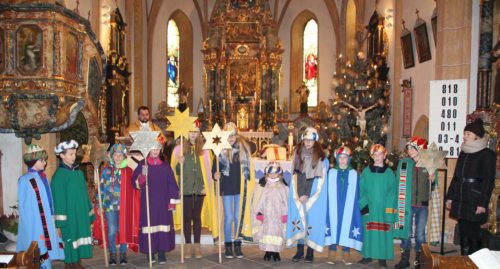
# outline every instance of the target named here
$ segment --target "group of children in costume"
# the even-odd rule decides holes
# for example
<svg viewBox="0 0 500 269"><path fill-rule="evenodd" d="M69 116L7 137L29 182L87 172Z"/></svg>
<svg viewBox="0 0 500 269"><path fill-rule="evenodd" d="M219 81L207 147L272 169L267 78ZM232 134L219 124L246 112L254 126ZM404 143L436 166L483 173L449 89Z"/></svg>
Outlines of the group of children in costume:
<svg viewBox="0 0 500 269"><path fill-rule="evenodd" d="M191 131L181 154L179 144L173 151L170 165L160 154L162 145L159 141L134 171L126 165L126 150L123 144L115 144L110 149L110 160L102 170L100 180L106 225L110 254L110 265L127 264L126 246L138 246L141 253L149 253L148 232L151 236L152 262L166 263L165 253L175 249L175 231L183 220L186 249L186 258L201 258L200 241L202 227L208 227L215 240L225 240L225 258L243 258L242 239L253 239L265 253L264 260L279 261L283 246L298 247L292 261L313 262L315 251L321 252L328 246L330 263L352 264L351 249L361 251L363 258L359 263L369 263L375 258L383 268L394 255L393 238L402 238L403 256L398 268L408 268L412 222L415 215L417 252L421 250L420 246L425 240L425 230L430 189L436 175L427 175L425 169L414 167L418 157L418 149L426 147L426 140L414 137L407 146L410 158L403 159L398 167L397 176L385 165L386 149L377 143L369 150L374 163L365 168L360 176L349 164L353 153L345 145L335 150L336 165L331 168L319 141L317 129L308 128L303 132L300 143L296 146L292 165L293 173L291 180L286 182L279 162L271 161L265 169L265 176L257 182L250 180L251 149L245 139L238 134L234 123L226 123L225 130L230 132L229 143L232 148L221 152L218 166L208 151L202 149L203 141L196 122L197 131ZM83 174L75 164L77 142L70 140L59 144L54 151L61 161L49 187L47 176L43 172L48 153L35 145L30 145L23 159L30 170L19 179L19 211L20 215L18 251L26 250L31 241L37 239L44 262L41 268L51 268L50 260L64 259L67 268L81 268L80 259L92 257L92 242L90 226L96 216L89 198ZM223 206L223 234L217 234L216 201L213 186L220 181L220 193ZM180 165L184 165L183 193L179 195L178 177ZM149 225L146 212L146 177L149 185ZM183 195L184 203L180 209L179 196ZM179 210L183 210L184 219L180 220ZM191 240L191 226L194 236Z"/></svg>

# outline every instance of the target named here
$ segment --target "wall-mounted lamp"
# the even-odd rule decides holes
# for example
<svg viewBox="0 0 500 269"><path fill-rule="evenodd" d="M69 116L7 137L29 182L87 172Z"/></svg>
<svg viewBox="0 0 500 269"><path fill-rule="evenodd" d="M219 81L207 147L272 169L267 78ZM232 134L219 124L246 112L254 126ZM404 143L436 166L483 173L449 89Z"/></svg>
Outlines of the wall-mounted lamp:
<svg viewBox="0 0 500 269"><path fill-rule="evenodd" d="M387 28L391 28L393 25L393 9L391 8L386 8L385 11L385 19L386 23L385 27Z"/></svg>

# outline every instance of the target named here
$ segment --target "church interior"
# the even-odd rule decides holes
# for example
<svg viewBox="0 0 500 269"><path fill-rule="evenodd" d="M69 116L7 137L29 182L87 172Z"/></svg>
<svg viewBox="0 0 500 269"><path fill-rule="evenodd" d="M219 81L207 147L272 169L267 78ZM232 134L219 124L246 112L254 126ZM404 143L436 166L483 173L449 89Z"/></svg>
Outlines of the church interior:
<svg viewBox="0 0 500 269"><path fill-rule="evenodd" d="M212 130L213 126L234 122L239 131L253 145L255 158L266 146L275 145L285 148L284 159L289 159L305 127L315 127L331 164L333 149L346 144L354 151L351 165L360 172L370 161L370 146L382 143L388 150L388 165L395 168L409 138L419 136L437 144L439 149L448 151L447 168L439 170L439 189L442 194L452 180L464 125L477 118L483 119L490 141L487 146L499 154L498 134L500 130L500 2L492 0L308 0L2 0L0 7L0 215L9 216L16 213L17 197L17 180L27 169L23 162L23 153L32 142L49 151L45 173L51 177L58 165L53 150L60 142L72 139L83 145L90 144L92 137L111 144L127 140L127 127L139 121L138 110L142 105L149 108L150 120L159 126L168 143L176 143L166 117L185 110L200 122L202 131ZM496 186L491 199L489 220L485 228L498 248L500 239L500 158L496 158ZM95 197L93 169L85 160L85 152L80 148L76 155L86 176L90 197ZM444 213L443 241L453 244L456 221ZM457 97L448 94L446 85L453 85ZM441 110L444 116L458 121L441 121ZM456 122L460 128L450 129L449 123Z"/></svg>

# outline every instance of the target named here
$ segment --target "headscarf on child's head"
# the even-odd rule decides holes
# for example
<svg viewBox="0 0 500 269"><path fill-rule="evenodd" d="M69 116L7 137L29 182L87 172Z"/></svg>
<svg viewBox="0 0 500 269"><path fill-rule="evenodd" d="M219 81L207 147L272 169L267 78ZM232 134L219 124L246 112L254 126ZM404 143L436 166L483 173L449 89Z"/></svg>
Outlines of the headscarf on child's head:
<svg viewBox="0 0 500 269"><path fill-rule="evenodd" d="M31 144L27 147L26 151L23 156L23 159L26 165L30 168L34 166L37 161L41 159L43 160L47 160L48 156L47 151L43 149L39 146L35 144Z"/></svg>
<svg viewBox="0 0 500 269"><path fill-rule="evenodd" d="M264 170L265 176L259 180L259 184L263 187L265 186L268 181L273 183L281 180L284 185L287 185L283 177L283 171L279 162L275 161L270 161ZM278 176L276 179L272 179L267 176L271 174L278 174Z"/></svg>
<svg viewBox="0 0 500 269"><path fill-rule="evenodd" d="M347 164L349 168L352 156L352 152L350 148L346 146L340 146L339 148L335 150L334 154L338 167L338 158L340 155L344 155L347 156L348 160L348 162Z"/></svg>
<svg viewBox="0 0 500 269"><path fill-rule="evenodd" d="M319 135L316 129L312 127L306 128L301 136L301 142L297 146L296 151L296 155L294 159L294 169L297 170L303 171L303 160L304 154L308 155L312 155L312 163L313 169L317 165L319 161L321 161L325 158L325 154L319 142ZM314 144L311 150L307 150L303 141L306 139L313 140Z"/></svg>
<svg viewBox="0 0 500 269"><path fill-rule="evenodd" d="M124 144L123 144L117 143L119 144L115 144L110 148L109 153L110 157L109 155L110 164L114 167L119 168L123 168L127 167L127 150ZM113 156L115 153L119 153L123 155L123 159L120 164L115 164L114 161Z"/></svg>

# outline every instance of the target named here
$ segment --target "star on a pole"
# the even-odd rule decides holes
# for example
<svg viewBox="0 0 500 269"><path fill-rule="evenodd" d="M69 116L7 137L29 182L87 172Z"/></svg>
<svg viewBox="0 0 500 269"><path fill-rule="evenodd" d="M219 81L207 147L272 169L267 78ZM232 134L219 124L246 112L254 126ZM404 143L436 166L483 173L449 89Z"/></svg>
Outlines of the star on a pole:
<svg viewBox="0 0 500 269"><path fill-rule="evenodd" d="M417 164L417 167L423 167L427 170L430 175L434 174L436 170L441 169L445 169L447 168L444 161L449 151L440 151L434 142L426 149L420 149L418 150L420 154L420 159Z"/></svg>
<svg viewBox="0 0 500 269"><path fill-rule="evenodd" d="M130 135L133 139L133 143L130 148L130 151L140 151L142 154L145 159L149 153L152 149L154 149L158 148L158 143L157 138L160 132L158 131L139 131L137 132L131 132Z"/></svg>
<svg viewBox="0 0 500 269"><path fill-rule="evenodd" d="M107 149L108 149L110 144L108 143L100 143L97 137L93 135L90 139L89 144L83 146L86 150L87 151L85 155L88 154L89 162L95 167L99 167L100 163L108 159Z"/></svg>
<svg viewBox="0 0 500 269"><path fill-rule="evenodd" d="M212 130L213 131L207 132L203 132L203 133L204 138L205 136L206 142L203 147L203 149L205 149L212 150L216 156L219 156L222 150L224 149L228 149L232 148L228 141L228 136L229 138L230 132L228 131L222 131L217 123L215 125Z"/></svg>
<svg viewBox="0 0 500 269"><path fill-rule="evenodd" d="M183 113L182 111L181 113L176 107L174 116L166 116L167 120L171 123L170 124L167 128L167 131L173 131L174 133L174 138L176 138L182 136L187 138L189 134L190 131L194 131L195 130L194 123L197 119L197 117L193 117L189 116L189 108L186 108Z"/></svg>

